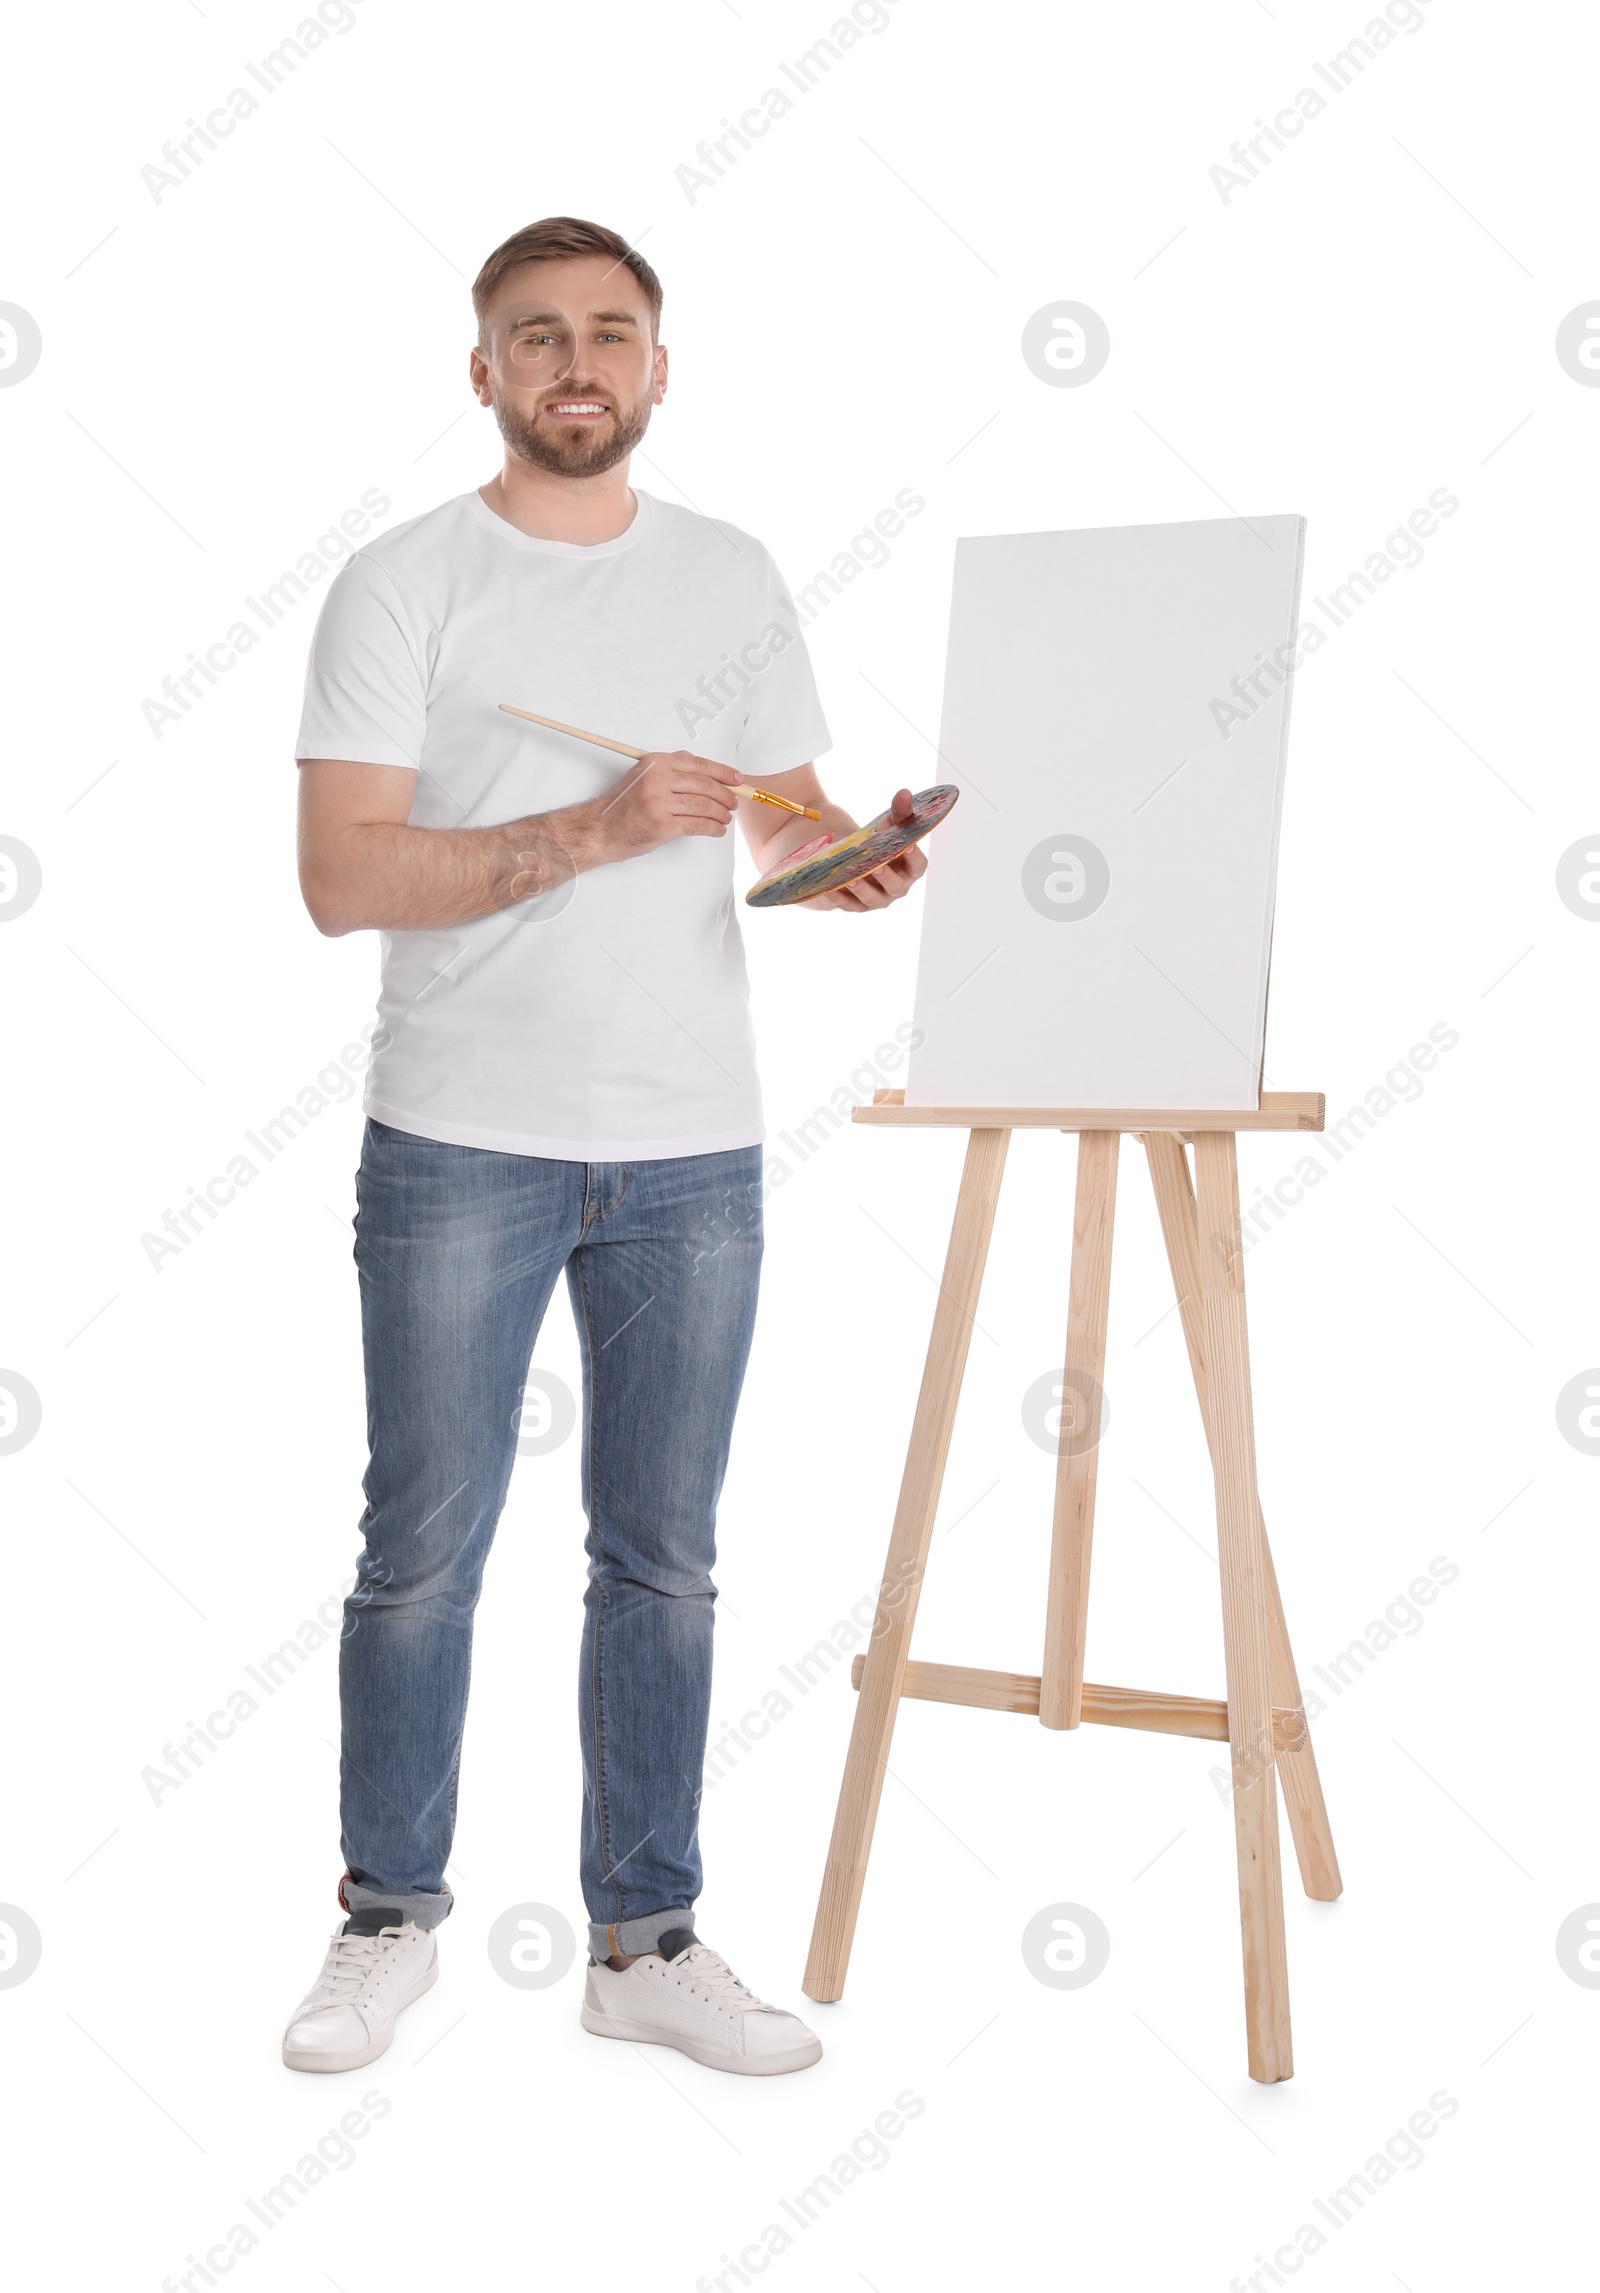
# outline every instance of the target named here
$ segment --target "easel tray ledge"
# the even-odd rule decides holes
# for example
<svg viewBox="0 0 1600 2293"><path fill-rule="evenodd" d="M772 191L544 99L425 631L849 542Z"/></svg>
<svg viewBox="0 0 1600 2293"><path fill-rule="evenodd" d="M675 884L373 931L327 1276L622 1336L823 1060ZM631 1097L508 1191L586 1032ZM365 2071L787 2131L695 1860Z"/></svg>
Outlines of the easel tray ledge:
<svg viewBox="0 0 1600 2293"><path fill-rule="evenodd" d="M870 1104L854 1108L854 1122L889 1127L951 1127L977 1129L1047 1128L1063 1131L1173 1132L1322 1131L1325 1120L1325 1094L1313 1092L1262 1092L1259 1108L1219 1110L1169 1109L905 1106L903 1089L877 1089Z"/></svg>

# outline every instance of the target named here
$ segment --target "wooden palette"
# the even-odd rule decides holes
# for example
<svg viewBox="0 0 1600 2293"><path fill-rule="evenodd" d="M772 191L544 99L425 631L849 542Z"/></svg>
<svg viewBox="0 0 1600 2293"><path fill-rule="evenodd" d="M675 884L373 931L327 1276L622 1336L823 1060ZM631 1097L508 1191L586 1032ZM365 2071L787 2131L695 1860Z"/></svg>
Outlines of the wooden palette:
<svg viewBox="0 0 1600 2293"><path fill-rule="evenodd" d="M804 845L781 866L759 880L745 895L747 906L765 908L801 902L841 888L875 871L923 838L949 814L960 792L954 784L938 784L915 795L910 819L895 823L887 811L840 839Z"/></svg>

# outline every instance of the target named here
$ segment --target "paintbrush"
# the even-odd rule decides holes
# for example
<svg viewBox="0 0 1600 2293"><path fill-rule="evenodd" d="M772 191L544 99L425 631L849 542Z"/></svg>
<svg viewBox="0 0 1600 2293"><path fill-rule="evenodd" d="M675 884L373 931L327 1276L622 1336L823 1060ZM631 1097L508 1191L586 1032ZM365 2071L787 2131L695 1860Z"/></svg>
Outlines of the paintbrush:
<svg viewBox="0 0 1600 2293"><path fill-rule="evenodd" d="M559 721L507 704L499 704L502 711L623 755L637 761L651 753ZM730 788L730 794L762 803L820 823L820 811L799 804L768 790L739 782Z"/></svg>

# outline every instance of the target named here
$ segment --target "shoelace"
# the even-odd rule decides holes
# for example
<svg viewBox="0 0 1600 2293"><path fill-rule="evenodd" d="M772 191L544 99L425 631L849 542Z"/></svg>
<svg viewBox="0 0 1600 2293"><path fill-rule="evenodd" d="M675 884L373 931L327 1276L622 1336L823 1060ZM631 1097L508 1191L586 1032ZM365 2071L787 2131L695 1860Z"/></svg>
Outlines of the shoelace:
<svg viewBox="0 0 1600 2293"><path fill-rule="evenodd" d="M695 1944L670 1965L693 1992L701 1993L715 2006L742 2012L769 2012L776 2011L754 1994L734 1973L718 1952L704 1944Z"/></svg>
<svg viewBox="0 0 1600 2293"><path fill-rule="evenodd" d="M345 2003L357 1995L377 1966L386 1946L399 1939L400 1928L385 1928L379 1935L339 1934L333 1938L328 1959L312 1996L316 2004Z"/></svg>

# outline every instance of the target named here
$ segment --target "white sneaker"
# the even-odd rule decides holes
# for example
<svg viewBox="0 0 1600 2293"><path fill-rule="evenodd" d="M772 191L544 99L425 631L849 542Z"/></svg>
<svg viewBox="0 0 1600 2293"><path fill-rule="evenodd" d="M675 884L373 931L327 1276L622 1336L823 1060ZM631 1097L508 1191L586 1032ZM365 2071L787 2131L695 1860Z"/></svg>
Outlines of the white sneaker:
<svg viewBox="0 0 1600 2293"><path fill-rule="evenodd" d="M378 1927L379 1912L354 1915L333 1935L320 1976L291 2019L283 2039L283 2062L292 2069L311 2072L338 2072L365 2066L390 2048L396 2016L433 1986L438 1976L436 1937L410 1921Z"/></svg>
<svg viewBox="0 0 1600 2293"><path fill-rule="evenodd" d="M773 2075L805 2068L822 2057L821 2041L797 2016L761 2001L739 1980L717 1952L698 1942L688 1930L675 1930L661 1938L660 1950L637 1957L629 1968L618 1972L603 1962L589 1963L581 2023L595 2035L673 2046L709 2068L744 2075Z"/></svg>

